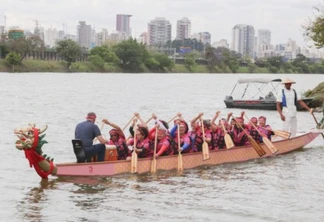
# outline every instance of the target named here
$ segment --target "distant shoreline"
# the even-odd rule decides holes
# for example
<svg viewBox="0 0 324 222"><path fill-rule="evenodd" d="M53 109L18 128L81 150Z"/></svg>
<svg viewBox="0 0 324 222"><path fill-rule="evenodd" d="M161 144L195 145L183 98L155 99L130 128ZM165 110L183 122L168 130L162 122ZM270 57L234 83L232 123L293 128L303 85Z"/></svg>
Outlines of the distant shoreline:
<svg viewBox="0 0 324 222"><path fill-rule="evenodd" d="M130 73L128 72L124 72L120 67L116 65L106 64L103 69L101 69L88 62L79 62L73 63L70 70L66 68L65 63L61 61L56 61L34 60L23 60L21 65L15 67L15 71L13 71L10 65L8 65L4 59L0 59L0 72L20 73L21 72L46 72L69 73L77 72L98 73ZM206 65L198 65L190 70L185 65L181 64L176 64L173 68L164 72L155 72L144 67L142 72L135 72L138 73L199 73L214 74L221 73L234 73L229 70L220 70L217 72L210 73ZM271 72L266 68L258 68L252 73L262 73L267 74ZM250 73L247 67L242 66L238 69L237 73Z"/></svg>

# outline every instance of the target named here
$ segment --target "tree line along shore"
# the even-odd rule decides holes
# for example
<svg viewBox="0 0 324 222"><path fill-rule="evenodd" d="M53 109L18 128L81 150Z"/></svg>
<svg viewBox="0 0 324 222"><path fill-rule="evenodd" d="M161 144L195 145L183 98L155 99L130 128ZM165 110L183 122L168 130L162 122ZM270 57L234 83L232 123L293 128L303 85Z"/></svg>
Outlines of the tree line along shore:
<svg viewBox="0 0 324 222"><path fill-rule="evenodd" d="M307 73L320 74L324 73L324 61L306 58L303 54L298 54L294 60L288 60L280 56L256 59L255 60L224 47L215 48L209 45L202 51L193 51L186 53L180 53L180 46L177 45L173 54L168 55L162 52L160 48L156 47L148 47L144 44L138 43L136 39L130 39L120 42L107 45L94 47L89 51L80 47L77 43L71 40L64 40L58 41L55 47L49 49L44 47L44 42L37 36L33 36L16 39L10 39L4 43L0 43L0 72L107 72L148 73Z"/></svg>

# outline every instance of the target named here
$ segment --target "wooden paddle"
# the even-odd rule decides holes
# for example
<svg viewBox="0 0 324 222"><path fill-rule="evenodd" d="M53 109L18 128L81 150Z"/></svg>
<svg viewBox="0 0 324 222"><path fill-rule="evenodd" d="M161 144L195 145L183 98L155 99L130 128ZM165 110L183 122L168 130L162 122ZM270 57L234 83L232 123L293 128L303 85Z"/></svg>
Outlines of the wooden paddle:
<svg viewBox="0 0 324 222"><path fill-rule="evenodd" d="M247 116L247 115L244 116L247 118L249 122L253 127L262 137L262 139L264 143L269 149L273 154L279 151L277 149L273 144L269 139L268 139L266 135L262 134L261 133L257 128L250 120Z"/></svg>
<svg viewBox="0 0 324 222"><path fill-rule="evenodd" d="M291 134L292 133L282 130L271 130L275 135L281 137L285 139L289 139Z"/></svg>
<svg viewBox="0 0 324 222"><path fill-rule="evenodd" d="M221 124L223 130L225 134L224 137L226 148L229 149L233 148L235 146L231 137L228 133L227 130L226 130L222 120L221 121L220 120Z"/></svg>
<svg viewBox="0 0 324 222"><path fill-rule="evenodd" d="M150 122L153 118L153 116L147 120L146 123Z"/></svg>
<svg viewBox="0 0 324 222"><path fill-rule="evenodd" d="M178 115L179 114L176 115L171 119L166 123L169 123L175 119Z"/></svg>
<svg viewBox="0 0 324 222"><path fill-rule="evenodd" d="M131 160L131 173L136 173L137 171L137 162L138 156L136 152L137 147L136 149L137 142L136 139L137 139L136 136L136 130L134 133L134 144Z"/></svg>
<svg viewBox="0 0 324 222"><path fill-rule="evenodd" d="M207 160L210 159L209 154L209 150L207 142L204 140L203 141L202 148L203 160ZM203 121L203 119L201 116L201 125L203 136L203 138L205 138L205 133Z"/></svg>
<svg viewBox="0 0 324 222"><path fill-rule="evenodd" d="M180 136L180 125L178 124L177 128L178 132L178 136L177 134L178 140L178 171L183 171L183 161L181 151Z"/></svg>
<svg viewBox="0 0 324 222"><path fill-rule="evenodd" d="M316 124L316 125L320 125L319 124L315 116L314 117L314 113L311 113L313 117ZM322 132L321 134L324 140L324 134Z"/></svg>
<svg viewBox="0 0 324 222"><path fill-rule="evenodd" d="M151 171L152 175L154 173L156 173L156 157L157 141L157 136L158 132L157 131L157 126L156 128L155 135L154 150L154 154L151 167Z"/></svg>
<svg viewBox="0 0 324 222"><path fill-rule="evenodd" d="M134 118L136 116L133 116L122 130L123 131L124 131Z"/></svg>
<svg viewBox="0 0 324 222"><path fill-rule="evenodd" d="M151 121L153 117L149 118L146 122L147 123ZM133 136L129 135L126 140L127 141ZM134 118L133 117L133 119L134 119ZM136 120L137 122L137 119Z"/></svg>
<svg viewBox="0 0 324 222"><path fill-rule="evenodd" d="M233 115L234 121L235 121L237 126L239 126L240 130L241 128L243 132L244 132L248 139L250 143L258 155L261 157L266 154L266 153L260 145L260 144L255 141L245 130L236 120L234 116Z"/></svg>

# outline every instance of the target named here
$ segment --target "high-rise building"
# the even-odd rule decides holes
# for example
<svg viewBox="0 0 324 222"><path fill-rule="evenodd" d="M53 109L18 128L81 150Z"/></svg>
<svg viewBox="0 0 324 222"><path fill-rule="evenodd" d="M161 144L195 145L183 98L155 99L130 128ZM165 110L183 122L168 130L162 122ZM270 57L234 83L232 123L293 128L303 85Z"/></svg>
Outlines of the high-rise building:
<svg viewBox="0 0 324 222"><path fill-rule="evenodd" d="M191 34L191 22L188 18L184 17L182 19L177 21L177 32L176 39L181 40L189 38Z"/></svg>
<svg viewBox="0 0 324 222"><path fill-rule="evenodd" d="M139 38L139 42L144 44L149 45L149 37L147 32L143 32L140 36Z"/></svg>
<svg viewBox="0 0 324 222"><path fill-rule="evenodd" d="M271 43L271 31L267 29L258 29L257 33L258 45L266 44L270 45Z"/></svg>
<svg viewBox="0 0 324 222"><path fill-rule="evenodd" d="M108 30L106 29L102 29L102 31L98 33L97 32L96 39L96 44L97 46L101 46L105 44L106 44L109 39Z"/></svg>
<svg viewBox="0 0 324 222"><path fill-rule="evenodd" d="M39 38L44 41L45 39L45 32L43 27L39 27L37 24L34 30L34 35L39 36L37 37L41 37Z"/></svg>
<svg viewBox="0 0 324 222"><path fill-rule="evenodd" d="M198 33L199 37L199 40L202 41L203 44L211 44L211 34L208 32L200 32Z"/></svg>
<svg viewBox="0 0 324 222"><path fill-rule="evenodd" d="M208 32L201 32L197 33L193 33L190 37L193 39L195 39L202 42L204 44L211 44L211 34Z"/></svg>
<svg viewBox="0 0 324 222"><path fill-rule="evenodd" d="M5 41L6 37L5 31L5 27L4 26L0 26L0 41ZM1 55L0 57L1 59Z"/></svg>
<svg viewBox="0 0 324 222"><path fill-rule="evenodd" d="M257 41L255 45L256 45L256 49L257 57L263 57L262 54L264 54L264 49L269 49L274 47L271 44L271 31L267 29L259 29L257 32Z"/></svg>
<svg viewBox="0 0 324 222"><path fill-rule="evenodd" d="M170 22L164 18L160 17L157 17L148 24L149 46L150 45L154 45L161 46L167 42L167 41L171 41L171 30L172 26Z"/></svg>
<svg viewBox="0 0 324 222"><path fill-rule="evenodd" d="M88 50L91 49L91 44L92 32L91 25L87 25L85 21L79 21L79 25L77 27L77 41L80 46Z"/></svg>
<svg viewBox="0 0 324 222"><path fill-rule="evenodd" d="M121 14L117 14L116 17L116 31L118 32L125 33L127 37L130 37L131 35L130 21L130 17L132 17L132 15Z"/></svg>
<svg viewBox="0 0 324 222"><path fill-rule="evenodd" d="M251 58L254 58L254 48L255 32L254 27L249 25L240 24L235 26L234 26L232 30L232 37L231 50L235 51L243 55L247 55Z"/></svg>
<svg viewBox="0 0 324 222"><path fill-rule="evenodd" d="M58 33L58 39L61 40L65 39L65 32L62 30L61 29Z"/></svg>
<svg viewBox="0 0 324 222"><path fill-rule="evenodd" d="M4 26L0 26L0 35L4 35L5 33L5 27Z"/></svg>
<svg viewBox="0 0 324 222"><path fill-rule="evenodd" d="M289 59L295 59L297 54L298 54L298 51L297 51L299 47L297 46L296 41L295 41L290 38L289 37L287 44L286 42L284 56L285 57Z"/></svg>
<svg viewBox="0 0 324 222"><path fill-rule="evenodd" d="M59 34L57 30L55 29L50 28L46 30L44 34L45 34L45 36L44 40L45 46L52 47L56 45L56 42L59 38Z"/></svg>
<svg viewBox="0 0 324 222"><path fill-rule="evenodd" d="M91 38L90 49L94 48L96 45L96 35L97 37L95 29L91 29Z"/></svg>

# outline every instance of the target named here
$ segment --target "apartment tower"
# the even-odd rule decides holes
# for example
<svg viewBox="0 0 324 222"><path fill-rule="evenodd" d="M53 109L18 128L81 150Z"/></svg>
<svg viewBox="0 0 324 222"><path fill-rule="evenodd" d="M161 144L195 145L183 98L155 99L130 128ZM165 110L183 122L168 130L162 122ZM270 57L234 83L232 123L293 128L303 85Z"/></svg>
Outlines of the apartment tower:
<svg viewBox="0 0 324 222"><path fill-rule="evenodd" d="M191 22L188 18L184 17L182 19L177 21L177 30L176 39L181 40L189 38L191 34Z"/></svg>

